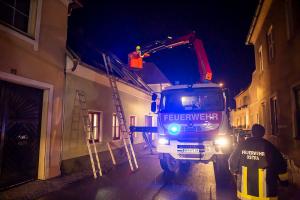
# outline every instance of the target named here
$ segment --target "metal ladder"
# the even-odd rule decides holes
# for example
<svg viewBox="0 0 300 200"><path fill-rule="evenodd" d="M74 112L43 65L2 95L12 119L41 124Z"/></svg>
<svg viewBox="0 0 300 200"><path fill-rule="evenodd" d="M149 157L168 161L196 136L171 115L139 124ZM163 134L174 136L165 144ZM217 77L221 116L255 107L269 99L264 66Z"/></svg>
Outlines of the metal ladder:
<svg viewBox="0 0 300 200"><path fill-rule="evenodd" d="M131 171L135 171L138 167L138 166L135 154L132 143L131 143L129 135L130 133L128 126L127 127L124 111L117 86L116 78L113 74L113 70L111 62L110 57L104 53L102 53L103 58L107 74L112 89L113 95L112 93L113 100L116 110L116 114L118 119L119 125L121 132L121 137L123 141L127 156L131 170ZM133 166L132 159L133 159L135 166ZM129 144L130 151L129 153L128 145Z"/></svg>
<svg viewBox="0 0 300 200"><path fill-rule="evenodd" d="M86 104L86 97L85 92L80 90L76 90L76 97L74 98L78 98L80 109L80 116L82 120L83 124L83 128L85 139L89 154L91 165L93 172L94 178L97 178L97 171L101 177L102 175L102 171L98 154L93 133L91 120L89 117L89 116ZM94 156L96 159L98 170L96 170ZM92 144L93 149L93 153L92 151L91 146Z"/></svg>

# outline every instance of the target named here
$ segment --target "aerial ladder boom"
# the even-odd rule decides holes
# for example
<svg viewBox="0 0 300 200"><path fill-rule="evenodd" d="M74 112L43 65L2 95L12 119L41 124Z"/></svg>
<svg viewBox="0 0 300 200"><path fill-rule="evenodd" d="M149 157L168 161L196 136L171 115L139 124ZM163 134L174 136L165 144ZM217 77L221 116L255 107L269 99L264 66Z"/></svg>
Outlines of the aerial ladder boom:
<svg viewBox="0 0 300 200"><path fill-rule="evenodd" d="M143 58L149 56L154 53L167 49L172 49L172 48L184 45L191 44L193 45L196 55L198 63L198 68L200 75L202 83L203 82L212 80L212 73L205 50L203 44L201 40L197 38L195 32L192 32L192 33L176 39L170 39L162 41L157 41L153 44L142 49L138 46L137 45L136 51L133 52L129 54L129 66L134 69L141 69L143 66Z"/></svg>

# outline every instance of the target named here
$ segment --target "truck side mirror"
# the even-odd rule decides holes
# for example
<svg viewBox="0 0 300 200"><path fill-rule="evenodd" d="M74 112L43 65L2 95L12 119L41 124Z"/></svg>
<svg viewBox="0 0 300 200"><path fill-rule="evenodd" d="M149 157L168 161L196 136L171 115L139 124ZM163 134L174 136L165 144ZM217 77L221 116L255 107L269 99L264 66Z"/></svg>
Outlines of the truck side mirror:
<svg viewBox="0 0 300 200"><path fill-rule="evenodd" d="M151 112L156 112L157 108L157 105L155 101L151 103Z"/></svg>
<svg viewBox="0 0 300 200"><path fill-rule="evenodd" d="M157 97L157 95L158 94L154 93L152 95L152 101L156 101Z"/></svg>

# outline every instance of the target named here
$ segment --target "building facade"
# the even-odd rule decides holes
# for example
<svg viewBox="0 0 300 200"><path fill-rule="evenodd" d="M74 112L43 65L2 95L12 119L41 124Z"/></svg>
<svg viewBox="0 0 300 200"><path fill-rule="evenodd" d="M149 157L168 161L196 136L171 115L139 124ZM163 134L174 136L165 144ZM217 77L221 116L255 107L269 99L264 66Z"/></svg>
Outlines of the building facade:
<svg viewBox="0 0 300 200"><path fill-rule="evenodd" d="M30 0L28 1L0 1L0 47L1 51L0 56L0 115L1 121L0 128L1 132L0 149L0 188L5 187L37 179L46 179L60 175L61 149L62 127L62 104L64 88L65 49L67 36L67 28L68 6L67 1L54 0L49 1L41 0Z"/></svg>
<svg viewBox="0 0 300 200"><path fill-rule="evenodd" d="M52 0L4 1L0 0L0 103L0 190L19 184L38 179L43 180L58 176L66 170L70 169L78 159L87 158L87 148L84 142L84 136L78 129L74 120L74 98L77 90L86 91L87 103L91 120L95 123L94 127L98 150L102 152L107 151L106 141L112 141L113 150L121 147L120 134L115 110L112 101L112 92L107 77L102 71L82 63L78 64L76 70L72 71L74 63L70 56L66 57L66 48L68 17L70 10L81 6L74 3L80 1ZM133 75L130 80L119 79L118 85L128 125L156 125L155 117L150 113L151 96L146 84L139 80ZM137 132L134 136L134 143L140 143L144 140ZM89 162L85 163L90 167Z"/></svg>
<svg viewBox="0 0 300 200"><path fill-rule="evenodd" d="M112 90L107 76L103 66L97 68L81 62L74 68L74 57L67 56L66 80L66 84L64 100L64 126L62 158L63 163L62 168L64 172L71 173L86 168L90 168L90 163L88 155L88 150L85 141L85 136L83 130L80 114L80 106L76 94L76 90L84 91L86 98L86 105L92 122L94 127L94 138L96 142L97 149L102 153L100 157L100 162L111 162L107 156L108 151L107 142L110 142L112 149L117 149L123 146L122 137L119 126L115 108L112 97ZM120 95L126 120L128 126L156 126L156 118L150 110L151 106L151 90L143 87L143 85L134 84L125 77L121 78L122 74L117 80L117 85ZM135 144L144 142L142 133L133 133L133 140Z"/></svg>
<svg viewBox="0 0 300 200"><path fill-rule="evenodd" d="M264 125L266 129L267 135L280 149L284 153L300 167L300 161L299 157L300 149L300 60L299 54L300 50L300 5L299 1L293 0L265 0L260 2L249 32L246 43L254 46L256 68L252 76L252 81L249 87L235 97L236 105L236 109L231 112L231 122L234 127L250 128L252 124L257 123Z"/></svg>

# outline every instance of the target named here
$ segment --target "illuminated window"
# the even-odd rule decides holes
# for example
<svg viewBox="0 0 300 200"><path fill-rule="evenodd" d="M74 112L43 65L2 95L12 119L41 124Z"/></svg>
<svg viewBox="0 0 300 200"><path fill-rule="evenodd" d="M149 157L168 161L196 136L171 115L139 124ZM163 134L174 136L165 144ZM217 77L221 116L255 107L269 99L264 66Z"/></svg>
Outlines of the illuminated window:
<svg viewBox="0 0 300 200"><path fill-rule="evenodd" d="M136 116L130 116L129 118L129 122L130 126L136 126ZM134 133L134 137L138 136L136 135L138 134Z"/></svg>
<svg viewBox="0 0 300 200"><path fill-rule="evenodd" d="M31 37L34 37L36 22L37 14L38 0L0 0L0 23L17 31Z"/></svg>
<svg viewBox="0 0 300 200"><path fill-rule="evenodd" d="M89 140L90 140L94 139L96 143L97 142L101 142L102 140L102 132L101 134L102 125L101 127L102 121L102 112L92 111L90 111L89 114L90 121L91 123L91 127L89 133Z"/></svg>
<svg viewBox="0 0 300 200"><path fill-rule="evenodd" d="M262 45L260 45L258 52L258 60L259 64L258 62L259 66L259 70L262 71L263 71L264 68L263 63L264 65L263 60L263 56Z"/></svg>
<svg viewBox="0 0 300 200"><path fill-rule="evenodd" d="M113 140L117 140L120 139L120 131L119 122L117 116L116 112L115 114L114 112L112 119L112 136Z"/></svg>
<svg viewBox="0 0 300 200"><path fill-rule="evenodd" d="M274 39L273 26L271 25L267 33L267 40L268 52L268 56L269 62L273 62L275 57L275 44Z"/></svg>

